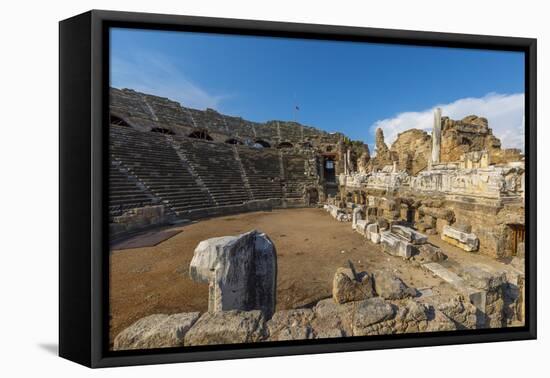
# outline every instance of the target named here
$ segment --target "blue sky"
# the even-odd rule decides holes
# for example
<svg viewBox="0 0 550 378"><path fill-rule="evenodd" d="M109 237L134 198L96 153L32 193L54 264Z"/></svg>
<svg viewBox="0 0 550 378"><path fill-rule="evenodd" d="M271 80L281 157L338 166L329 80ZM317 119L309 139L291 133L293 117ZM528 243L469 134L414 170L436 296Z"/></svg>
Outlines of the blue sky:
<svg viewBox="0 0 550 378"><path fill-rule="evenodd" d="M373 144L375 127L382 127L390 144L400 131L413 127L428 129L431 125L429 114L435 106L443 107L443 114L457 119L473 113L487 117L497 136L501 136L506 147L522 147L524 75L523 53L459 49L274 38L123 29L113 29L111 35L111 85L118 88L129 88L173 99L186 106L202 109L210 107L224 113L259 122L276 119L293 121L296 116L294 109L298 104L297 121L329 131L340 131L353 138Z"/></svg>

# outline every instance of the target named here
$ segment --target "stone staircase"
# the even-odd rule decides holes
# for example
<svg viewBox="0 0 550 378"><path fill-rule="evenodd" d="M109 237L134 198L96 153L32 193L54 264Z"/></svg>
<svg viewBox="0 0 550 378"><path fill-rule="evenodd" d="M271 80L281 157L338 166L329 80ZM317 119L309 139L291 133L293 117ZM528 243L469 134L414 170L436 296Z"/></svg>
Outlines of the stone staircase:
<svg viewBox="0 0 550 378"><path fill-rule="evenodd" d="M112 156L124 166L129 172L140 180L153 195L159 199L167 211L177 214L183 211L215 206L208 194L198 184L195 179L183 165L184 164L165 136L161 134L139 132L127 127L120 127L111 125L110 130L111 139L110 144Z"/></svg>
<svg viewBox="0 0 550 378"><path fill-rule="evenodd" d="M304 192L304 187L315 184L315 178L309 177L306 174L306 163L307 157L296 153L286 153L282 155L284 167L286 183L286 198L290 200L299 200L303 198Z"/></svg>
<svg viewBox="0 0 550 378"><path fill-rule="evenodd" d="M150 205L164 204L166 213L177 216L192 210L243 204L252 200L280 199L285 207L286 200L297 206L303 198L304 188L314 182L314 178L308 177L305 171L307 156L297 151L285 152L274 149L258 149L245 146L232 145L157 133L139 131L127 126L110 125L110 150L111 158L109 208L111 216L118 216L128 209Z"/></svg>
<svg viewBox="0 0 550 378"><path fill-rule="evenodd" d="M217 143L181 137L174 137L174 141L180 145L179 151L183 154L190 165L200 178L218 205L220 206L241 204L252 199L245 185L243 176L239 165L235 160L232 148L232 145Z"/></svg>
<svg viewBox="0 0 550 378"><path fill-rule="evenodd" d="M133 176L128 171L122 167L120 162L112 158L109 171L109 217L113 217L121 215L127 210L134 208L157 204L159 200Z"/></svg>
<svg viewBox="0 0 550 378"><path fill-rule="evenodd" d="M273 150L252 149L247 147L235 146L237 152L249 184L250 190L254 199L265 199L274 198L281 199L283 196L281 185L281 177L279 160L277 151Z"/></svg>

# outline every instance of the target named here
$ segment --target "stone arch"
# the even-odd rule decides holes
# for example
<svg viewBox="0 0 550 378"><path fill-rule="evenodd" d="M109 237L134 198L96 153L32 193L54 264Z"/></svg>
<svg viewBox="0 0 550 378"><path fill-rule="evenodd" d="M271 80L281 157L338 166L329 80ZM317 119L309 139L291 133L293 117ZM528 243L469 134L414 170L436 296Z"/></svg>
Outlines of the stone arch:
<svg viewBox="0 0 550 378"><path fill-rule="evenodd" d="M161 133L162 134L174 135L176 134L172 131L166 128L159 127L155 127L151 129L151 132Z"/></svg>
<svg viewBox="0 0 550 378"><path fill-rule="evenodd" d="M226 140L225 143L229 144L238 145L243 145L243 142L240 140L236 138L230 138Z"/></svg>
<svg viewBox="0 0 550 378"><path fill-rule="evenodd" d="M309 206L316 205L319 201L319 192L317 188L313 187L309 187L305 189L305 201L306 205L311 205Z"/></svg>
<svg viewBox="0 0 550 378"><path fill-rule="evenodd" d="M188 137L193 138L211 141L213 141L213 138L208 134L207 130L203 129L193 131L190 135L189 133Z"/></svg>
<svg viewBox="0 0 550 378"><path fill-rule="evenodd" d="M263 148L270 148L271 146L271 144L266 141L260 139L256 139L254 143L255 147L259 147L261 146ZM258 145L260 146L255 146Z"/></svg>
<svg viewBox="0 0 550 378"><path fill-rule="evenodd" d="M293 148L293 144L289 142L282 142L277 145L277 147L278 149Z"/></svg>
<svg viewBox="0 0 550 378"><path fill-rule="evenodd" d="M123 118L111 113L110 116L110 124L114 125L127 127L131 127L131 125L126 121Z"/></svg>

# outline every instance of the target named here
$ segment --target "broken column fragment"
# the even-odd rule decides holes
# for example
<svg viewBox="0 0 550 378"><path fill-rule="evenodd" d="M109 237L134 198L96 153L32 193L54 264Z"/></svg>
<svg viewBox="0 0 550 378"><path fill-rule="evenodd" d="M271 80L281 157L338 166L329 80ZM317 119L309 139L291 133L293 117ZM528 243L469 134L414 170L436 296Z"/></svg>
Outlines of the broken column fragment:
<svg viewBox="0 0 550 378"><path fill-rule="evenodd" d="M231 310L249 311L254 310L261 310L267 319L271 317L275 309L276 303L276 283L277 271L276 250L274 245L267 235L254 230L237 236L229 236L213 238L201 241L195 250L190 266L190 278L198 282L209 283L209 300L208 311L212 313Z"/></svg>
<svg viewBox="0 0 550 378"><path fill-rule="evenodd" d="M355 207L352 211L352 229L356 230L357 223L359 220L363 220L363 216L362 209L361 207Z"/></svg>
<svg viewBox="0 0 550 378"><path fill-rule="evenodd" d="M444 226L442 231L441 238L443 240L450 244L469 252L473 252L478 250L479 246L479 240L475 234L471 233L466 233L458 230L450 226Z"/></svg>
<svg viewBox="0 0 550 378"><path fill-rule="evenodd" d="M436 108L434 115L434 124L432 132L432 156L431 161L432 165L438 164L440 162L441 144L441 108Z"/></svg>
<svg viewBox="0 0 550 378"><path fill-rule="evenodd" d="M409 227L400 225L392 225L390 229L392 233L397 235L403 238L412 244L417 245L421 245L427 243L427 236Z"/></svg>

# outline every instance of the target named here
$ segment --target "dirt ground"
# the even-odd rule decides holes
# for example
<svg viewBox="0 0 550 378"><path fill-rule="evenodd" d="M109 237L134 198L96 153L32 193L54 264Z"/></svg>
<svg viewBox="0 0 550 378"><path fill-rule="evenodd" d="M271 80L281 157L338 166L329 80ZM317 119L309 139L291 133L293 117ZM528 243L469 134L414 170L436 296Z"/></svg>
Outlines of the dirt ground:
<svg viewBox="0 0 550 378"><path fill-rule="evenodd" d="M452 291L449 285L409 262L383 253L378 245L368 242L351 228L351 223L337 222L322 209L308 208L249 213L210 219L178 227L182 232L156 246L115 251L111 252L110 291L111 341L122 330L142 317L157 313L167 314L194 311L207 311L208 288L206 284L199 284L190 280L188 272L194 249L201 240L221 236L238 234L255 229L266 232L276 245L278 261L277 310L289 309L306 306L331 295L332 281L336 269L351 260L358 271L363 270L369 271L389 267L409 285L421 289L429 288L434 295L445 295Z"/></svg>

